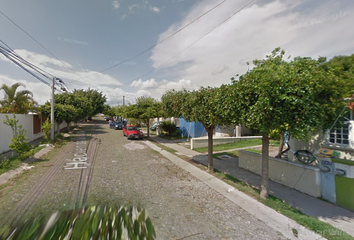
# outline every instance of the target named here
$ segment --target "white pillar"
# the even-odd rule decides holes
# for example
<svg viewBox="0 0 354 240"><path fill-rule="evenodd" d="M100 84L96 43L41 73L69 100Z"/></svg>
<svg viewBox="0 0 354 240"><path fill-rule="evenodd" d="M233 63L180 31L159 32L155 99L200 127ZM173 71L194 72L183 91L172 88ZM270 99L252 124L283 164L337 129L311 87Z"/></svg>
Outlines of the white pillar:
<svg viewBox="0 0 354 240"><path fill-rule="evenodd" d="M241 133L242 127L241 125L237 125L235 128L235 133L236 137L241 137Z"/></svg>

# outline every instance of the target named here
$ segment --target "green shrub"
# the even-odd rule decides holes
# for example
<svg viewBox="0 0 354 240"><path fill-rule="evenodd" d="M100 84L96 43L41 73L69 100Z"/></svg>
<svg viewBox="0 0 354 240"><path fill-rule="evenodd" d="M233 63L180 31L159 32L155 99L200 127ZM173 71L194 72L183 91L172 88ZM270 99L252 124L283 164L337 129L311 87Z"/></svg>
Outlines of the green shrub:
<svg viewBox="0 0 354 240"><path fill-rule="evenodd" d="M42 125L42 130L44 134L44 138L47 143L51 142L50 141L50 133L52 125L50 122L49 117Z"/></svg>
<svg viewBox="0 0 354 240"><path fill-rule="evenodd" d="M164 121L161 125L162 130L169 133L168 134L168 135L172 135L170 134L176 131L176 129L177 129L175 124L167 121Z"/></svg>
<svg viewBox="0 0 354 240"><path fill-rule="evenodd" d="M4 124L10 126L12 130L13 136L10 141L9 147L10 149L15 151L20 154L30 150L33 147L25 140L28 140L25 136L27 132L27 129L23 129L22 125L17 123L20 121L17 119L15 114L13 114L13 118L9 118L6 114L5 116L6 118L3 122Z"/></svg>
<svg viewBox="0 0 354 240"><path fill-rule="evenodd" d="M10 228L4 229L0 239L54 239L140 239L156 239L156 234L150 218L146 216L145 211L139 208L120 208L101 206L92 206L76 210L68 211L61 213L57 212L48 217L38 217L27 220L24 224Z"/></svg>
<svg viewBox="0 0 354 240"><path fill-rule="evenodd" d="M11 163L11 159L9 159L5 157L4 159L0 160L0 169L8 169L10 167Z"/></svg>

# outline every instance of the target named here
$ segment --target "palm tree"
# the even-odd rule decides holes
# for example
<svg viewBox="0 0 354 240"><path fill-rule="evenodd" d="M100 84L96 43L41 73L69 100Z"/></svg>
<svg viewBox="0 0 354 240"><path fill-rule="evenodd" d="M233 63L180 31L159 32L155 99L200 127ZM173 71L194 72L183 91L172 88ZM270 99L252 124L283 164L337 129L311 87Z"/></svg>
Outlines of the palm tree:
<svg viewBox="0 0 354 240"><path fill-rule="evenodd" d="M5 93L4 98L0 103L1 107L0 111L4 113L14 113L23 114L28 113L28 110L33 109L34 109L37 104L33 99L33 94L31 91L27 90L17 91L18 87L23 86L21 87L25 87L25 85L21 83L16 83L11 86L4 84L1 86L0 90L4 90Z"/></svg>

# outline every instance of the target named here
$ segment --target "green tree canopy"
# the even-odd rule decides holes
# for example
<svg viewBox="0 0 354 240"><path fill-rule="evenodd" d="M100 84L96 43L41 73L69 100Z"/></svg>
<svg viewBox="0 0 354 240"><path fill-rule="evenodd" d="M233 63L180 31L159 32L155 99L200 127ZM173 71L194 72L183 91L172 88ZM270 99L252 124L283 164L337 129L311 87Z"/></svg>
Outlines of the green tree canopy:
<svg viewBox="0 0 354 240"><path fill-rule="evenodd" d="M223 86L219 88L202 87L198 90L192 91L183 90L179 91L172 90L165 93L161 98L164 111L171 116L178 117L182 117L187 121L201 122L208 133L208 170L213 172L213 133L216 126L218 125L235 123L238 121L237 114L231 113L234 106L233 102L238 99L233 99L233 93L229 91L228 86Z"/></svg>
<svg viewBox="0 0 354 240"><path fill-rule="evenodd" d="M25 87L25 85L21 83L16 83L10 86L3 84L0 88L0 90L4 90L4 99L0 101L1 109L0 107L1 112L6 113L13 113L24 114L28 113L29 110L33 110L37 107L37 103L34 101L32 92L28 90L24 90L18 91L19 86L20 87Z"/></svg>
<svg viewBox="0 0 354 240"><path fill-rule="evenodd" d="M261 196L265 198L268 196L268 181L269 159L268 155L269 141L269 133L273 130L279 130L280 132L289 131L292 136L301 139L308 139L311 132L320 130L328 126L333 120L337 107L341 104L342 94L338 85L338 80L330 71L326 71L322 66L323 62L323 57L317 60L305 57L299 57L295 58L291 61L284 60L285 51L278 48L264 59L252 61L255 67L239 78L239 80L233 79L233 84L234 90L237 94L237 98L243 101L237 101L237 107L241 114L241 122L250 128L258 130L262 133L263 144L262 155L262 173Z"/></svg>
<svg viewBox="0 0 354 240"><path fill-rule="evenodd" d="M150 118L153 118L161 116L163 114L161 110L162 110L161 104L155 99L151 97L141 96L143 97L140 97L136 98L136 103L132 105L127 106L124 110L124 112L128 118L135 118L140 120L144 122L147 126L147 135L149 138L149 122Z"/></svg>

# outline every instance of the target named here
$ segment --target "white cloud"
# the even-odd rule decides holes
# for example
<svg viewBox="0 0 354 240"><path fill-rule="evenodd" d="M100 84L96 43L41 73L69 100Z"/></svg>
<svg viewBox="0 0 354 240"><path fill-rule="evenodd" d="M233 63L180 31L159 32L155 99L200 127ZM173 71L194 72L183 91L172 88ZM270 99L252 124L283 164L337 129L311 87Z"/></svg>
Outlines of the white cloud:
<svg viewBox="0 0 354 240"><path fill-rule="evenodd" d="M115 0L115 1L112 2L113 7L114 9L118 9L120 6L119 2Z"/></svg>
<svg viewBox="0 0 354 240"><path fill-rule="evenodd" d="M170 81L164 80L160 82L158 88L156 88L156 90L157 96L161 97L163 94L169 90L175 89L176 90L183 90L181 89L193 90L198 88L199 87L190 80L182 79L181 79L177 81Z"/></svg>
<svg viewBox="0 0 354 240"><path fill-rule="evenodd" d="M122 85L120 81L113 77L107 74L85 69L81 69L72 71L66 67L67 66L73 69L72 65L66 62L65 65L60 61L50 57L25 50L15 50L15 52L28 61L49 73L63 80L70 90L77 89L98 88L98 86L103 87L107 86L107 89L114 89L114 87ZM3 84L11 85L16 82L21 82L25 84L27 89L33 92L35 100L41 104L45 103L49 98L50 92L50 88L46 85L38 80L34 79L32 76L28 75L32 82L21 79L15 79L9 78L3 75L0 75L0 83ZM50 84L52 79L42 78ZM9 60L0 56L0 60L10 61ZM48 88L48 91L45 89Z"/></svg>
<svg viewBox="0 0 354 240"><path fill-rule="evenodd" d="M62 79L67 83L73 83L79 86L83 87L87 87L98 84L103 85L109 85L118 86L123 84L120 81L106 74L94 71L82 69L72 71L67 67L73 69L72 65L66 62L62 62L56 59L40 54L21 49L14 51L23 58L34 65L51 74Z"/></svg>
<svg viewBox="0 0 354 240"><path fill-rule="evenodd" d="M157 13L161 12L159 11L161 10L157 7L154 7L150 6L149 10L150 8L150 11Z"/></svg>
<svg viewBox="0 0 354 240"><path fill-rule="evenodd" d="M129 86L132 87L142 89L153 88L157 86L158 84L155 80L154 78L149 79L151 80L142 81L142 79L136 80L138 81L133 81L133 83Z"/></svg>
<svg viewBox="0 0 354 240"><path fill-rule="evenodd" d="M14 52L21 56L21 57L34 65L44 69L55 68L61 68L65 67L66 68L68 67L72 68L72 65L67 62L58 60L54 58L50 57L46 55L40 54L23 49L15 49Z"/></svg>
<svg viewBox="0 0 354 240"><path fill-rule="evenodd" d="M198 86L218 86L223 83L230 83L230 78L236 74L244 74L248 68L245 62L251 62L255 59L263 58L275 48L280 47L284 48L289 55L296 56L308 56L312 57L337 55L342 54L351 54L354 47L354 31L348 31L354 21L354 15L349 13L354 11L354 4L348 2L334 5L329 0L318 2L314 0L310 1L279 1L265 3L253 4L237 13L229 20L216 29L211 31L229 16L233 14L245 4L245 2L235 1L228 1L163 43L153 49L151 57L153 67L158 68L162 63L164 68L173 67L178 70L177 74L180 78L189 79ZM173 24L164 32L160 34L158 41L160 41L192 21L215 5L215 1L207 0L195 5L184 17L181 21ZM201 38L194 46L190 45ZM209 30L211 33L202 38Z"/></svg>
<svg viewBox="0 0 354 240"><path fill-rule="evenodd" d="M228 65L222 65L220 66L211 73L212 75L216 75L222 73L230 68L229 67Z"/></svg>
<svg viewBox="0 0 354 240"><path fill-rule="evenodd" d="M135 7L139 7L139 5L138 4L134 4L130 6L128 6L130 12L133 12L133 10Z"/></svg>

